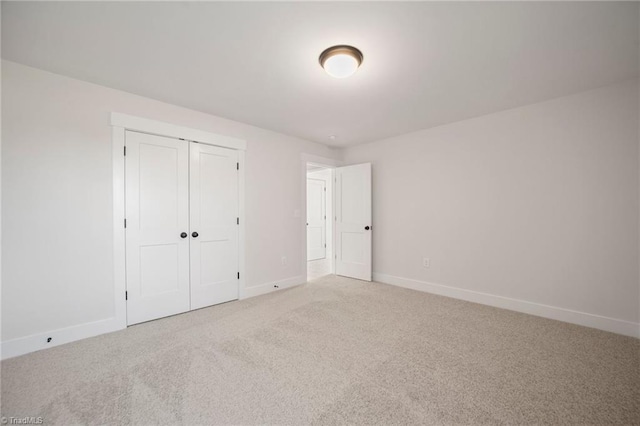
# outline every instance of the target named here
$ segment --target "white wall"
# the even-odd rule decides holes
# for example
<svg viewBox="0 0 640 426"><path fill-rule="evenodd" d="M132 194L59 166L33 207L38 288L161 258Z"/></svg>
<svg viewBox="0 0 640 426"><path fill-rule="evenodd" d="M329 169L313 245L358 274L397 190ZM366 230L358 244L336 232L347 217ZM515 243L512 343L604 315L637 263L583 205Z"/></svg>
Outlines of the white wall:
<svg viewBox="0 0 640 426"><path fill-rule="evenodd" d="M246 246L247 286L253 288L272 281L295 280L304 276L301 217L294 217L294 210L301 210L303 204L300 174L301 153L336 158L336 152L321 145L119 91L53 74L7 61L2 61L2 233L2 342L113 317L112 173L110 113L114 111L167 122L247 140L246 163ZM281 256L288 256L287 265L281 266Z"/></svg>
<svg viewBox="0 0 640 426"><path fill-rule="evenodd" d="M374 270L378 278L405 278L426 289L433 283L577 311L631 323L639 322L639 212L638 83L634 81L347 149L344 163L372 162L374 183ZM301 152L338 159L339 153L320 145L164 103L4 61L2 65L2 342L102 320L113 316L111 137L108 114L116 111L246 139L247 286L255 290L270 282L293 282L303 275L302 218L295 218L293 212L304 208L300 163ZM421 267L423 256L431 258L431 269ZM288 256L287 265L281 266L281 256Z"/></svg>
<svg viewBox="0 0 640 426"><path fill-rule="evenodd" d="M638 334L639 309L638 220L639 216L638 149L638 81L634 80L570 96L346 149L344 159L346 164L373 162L373 213L374 275L380 280L527 311L553 317L553 307L590 314L575 321L628 334ZM457 289L485 293L518 300L501 301ZM555 317L571 321L575 313L561 312ZM430 257L431 268L422 268L422 257ZM433 282L451 287L432 286ZM518 303L523 300L538 305Z"/></svg>

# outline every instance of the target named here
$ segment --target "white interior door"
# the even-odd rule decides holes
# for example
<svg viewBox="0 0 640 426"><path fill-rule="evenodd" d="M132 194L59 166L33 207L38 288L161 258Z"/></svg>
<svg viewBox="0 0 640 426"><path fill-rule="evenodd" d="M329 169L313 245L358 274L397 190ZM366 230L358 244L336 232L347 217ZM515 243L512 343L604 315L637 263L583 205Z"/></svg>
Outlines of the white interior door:
<svg viewBox="0 0 640 426"><path fill-rule="evenodd" d="M371 163L366 163L344 167L336 168L336 274L368 281L371 281L371 255L372 251L371 208Z"/></svg>
<svg viewBox="0 0 640 426"><path fill-rule="evenodd" d="M191 225L190 229L191 253L191 310L237 299L239 295L239 255L238 251L239 231L239 192L238 151L195 143L191 143L190 184L190 209Z"/></svg>
<svg viewBox="0 0 640 426"><path fill-rule="evenodd" d="M189 228L189 150L187 141L127 131L125 136L126 150L125 164L126 184L125 188L126 240L127 321L129 325L188 311L190 307L189 294L189 239L186 234Z"/></svg>
<svg viewBox="0 0 640 426"><path fill-rule="evenodd" d="M307 261L322 259L326 258L326 184L324 180L309 178L307 180Z"/></svg>

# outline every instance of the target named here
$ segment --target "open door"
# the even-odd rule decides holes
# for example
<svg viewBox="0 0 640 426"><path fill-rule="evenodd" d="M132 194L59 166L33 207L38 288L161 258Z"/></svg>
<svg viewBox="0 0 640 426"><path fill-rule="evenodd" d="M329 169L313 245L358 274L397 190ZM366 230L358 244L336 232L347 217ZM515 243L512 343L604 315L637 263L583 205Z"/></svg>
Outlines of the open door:
<svg viewBox="0 0 640 426"><path fill-rule="evenodd" d="M307 180L307 261L323 259L326 257L326 189L324 180L309 178Z"/></svg>
<svg viewBox="0 0 640 426"><path fill-rule="evenodd" d="M372 273L372 265L371 256L372 252L371 203L371 163L365 163L344 167L336 168L336 274L362 280L371 281Z"/></svg>

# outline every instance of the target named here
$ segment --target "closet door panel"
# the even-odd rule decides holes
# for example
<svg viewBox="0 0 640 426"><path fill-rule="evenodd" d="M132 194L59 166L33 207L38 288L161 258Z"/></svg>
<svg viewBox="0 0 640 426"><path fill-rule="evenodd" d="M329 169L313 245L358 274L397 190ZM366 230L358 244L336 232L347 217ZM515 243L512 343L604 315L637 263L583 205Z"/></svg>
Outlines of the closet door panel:
<svg viewBox="0 0 640 426"><path fill-rule="evenodd" d="M238 262L238 229L239 195L237 162L239 154L234 150L195 143L190 143L190 176L191 260L191 309L195 309L237 299L239 294Z"/></svg>
<svg viewBox="0 0 640 426"><path fill-rule="evenodd" d="M127 131L125 164L126 184L125 188L126 238L127 324L134 324L187 311L190 307L189 292L189 240L181 237L181 233L188 231L189 223L188 200L189 196L188 167L188 142L175 139Z"/></svg>

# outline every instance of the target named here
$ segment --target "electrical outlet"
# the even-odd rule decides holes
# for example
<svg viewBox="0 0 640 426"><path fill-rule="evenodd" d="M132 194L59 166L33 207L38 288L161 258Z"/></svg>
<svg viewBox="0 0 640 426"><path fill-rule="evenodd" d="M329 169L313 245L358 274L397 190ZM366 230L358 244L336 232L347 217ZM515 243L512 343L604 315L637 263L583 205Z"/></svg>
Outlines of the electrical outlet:
<svg viewBox="0 0 640 426"><path fill-rule="evenodd" d="M423 260L422 264L424 268L430 268L430 258L423 258Z"/></svg>
<svg viewBox="0 0 640 426"><path fill-rule="evenodd" d="M287 258L286 256L282 256L281 259L281 264L282 266L286 266L287 264Z"/></svg>

